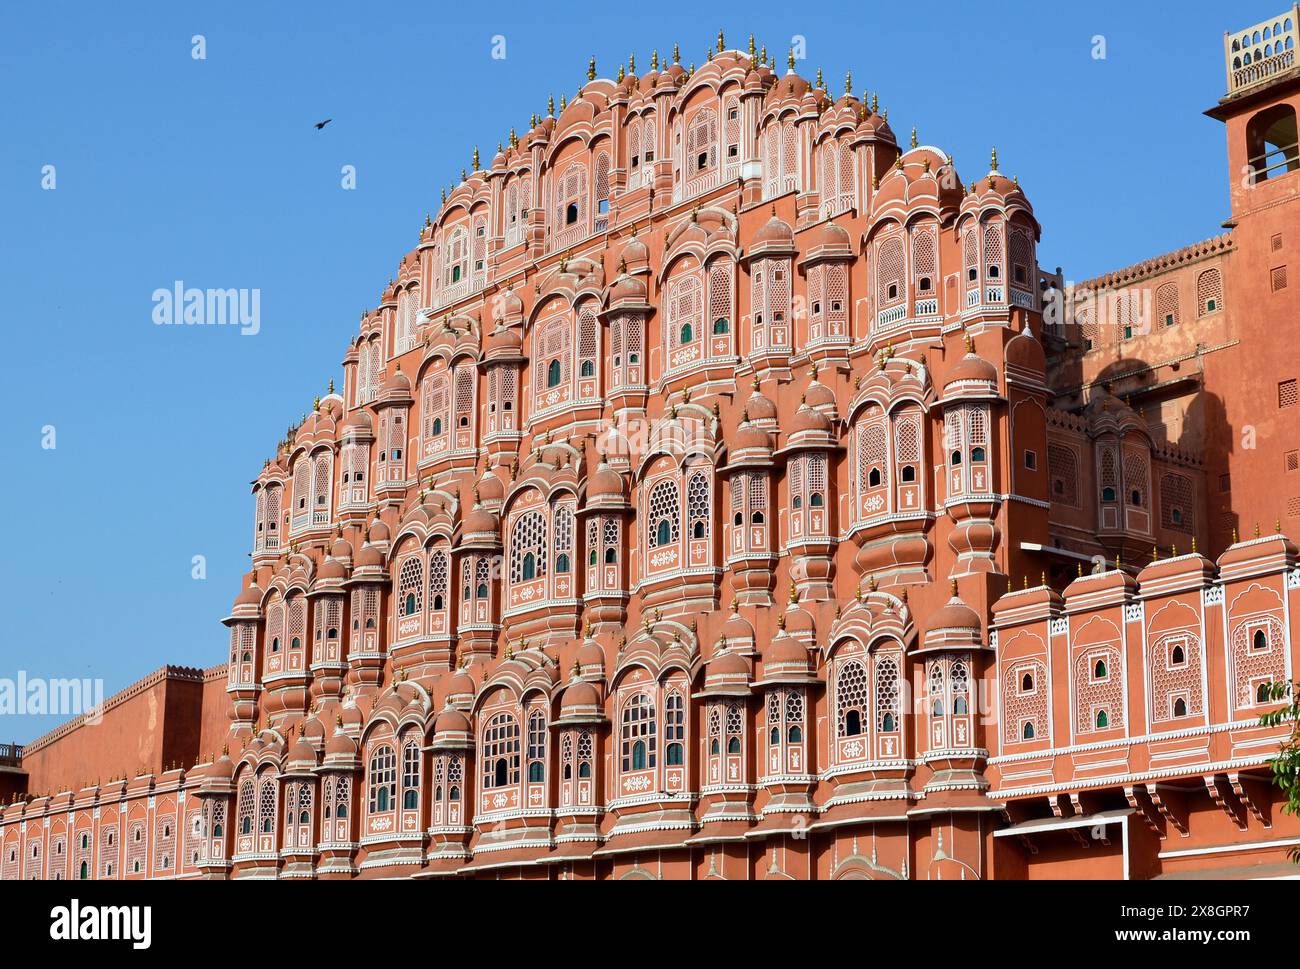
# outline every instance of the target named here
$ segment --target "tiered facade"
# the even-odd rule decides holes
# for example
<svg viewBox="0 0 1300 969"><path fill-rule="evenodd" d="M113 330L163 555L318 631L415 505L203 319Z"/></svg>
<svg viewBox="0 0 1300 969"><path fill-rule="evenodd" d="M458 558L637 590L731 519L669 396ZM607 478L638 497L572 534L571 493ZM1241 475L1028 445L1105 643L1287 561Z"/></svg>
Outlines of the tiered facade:
<svg viewBox="0 0 1300 969"><path fill-rule="evenodd" d="M1279 865L1300 827L1278 811L1266 764L1282 733L1258 728L1263 684L1292 677L1300 552L1274 527L1287 415L1277 415L1261 452L1220 453L1246 366L1296 309L1283 287L1266 308L1254 302L1255 273L1295 251L1297 79L1289 63L1245 77L1239 64L1216 112L1227 124L1234 161L1291 129L1280 167L1234 195L1234 226L1226 238L1115 275L1125 320L1059 314L1062 279L1037 265L1040 229L1024 190L998 166L964 181L946 151L896 136L875 97L839 96L722 39L699 69L674 62L589 81L449 191L346 351L341 392L321 397L256 476L252 567L229 615L229 664L208 672L168 670L136 692L196 683L190 761L123 763L113 750L69 766L68 747L98 728L79 724L27 747L31 789L0 814L0 877L944 878L1171 875L1212 866ZM1268 59L1291 57L1295 10L1268 46ZM1137 309L1147 288L1164 314L1148 332ZM1300 368L1291 346L1255 367ZM1266 525L1242 542L1231 528L1249 515ZM1249 495L1220 491L1245 476Z"/></svg>

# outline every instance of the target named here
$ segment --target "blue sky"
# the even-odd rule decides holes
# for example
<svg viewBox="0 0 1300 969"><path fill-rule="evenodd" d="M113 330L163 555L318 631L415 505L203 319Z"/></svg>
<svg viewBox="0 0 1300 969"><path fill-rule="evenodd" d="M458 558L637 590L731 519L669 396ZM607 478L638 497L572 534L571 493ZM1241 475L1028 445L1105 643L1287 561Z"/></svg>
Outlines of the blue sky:
<svg viewBox="0 0 1300 969"><path fill-rule="evenodd" d="M509 129L580 86L591 54L606 77L633 51L642 70L679 42L684 62L702 62L721 26L730 46L744 47L750 31L782 61L794 34L806 38L805 76L822 67L834 94L851 68L856 91L877 90L901 139L916 125L922 141L950 150L967 181L983 173L996 142L1003 172L1018 174L1045 227L1039 258L1078 280L1213 235L1228 212L1221 125L1200 115L1225 91L1222 33L1278 14L1285 2L926 3L830 2L813 5L759 1L737 19L734 4L613 5L531 4L509 14L475 3L14 3L0 9L0 273L3 332L0 496L8 525L0 578L7 602L0 634L0 676L99 677L110 694L166 662L208 667L224 658L226 613L249 561L252 511L247 485L287 427L335 377L362 308L372 305L428 212L479 145L486 164ZM178 280L192 286L261 289L261 332L153 325L151 293ZM0 716L0 740L27 741L61 721L61 717ZM356 166L356 190L339 187L343 165ZM206 60L190 57L194 34L206 37ZM195 555L206 556L206 580L190 577ZM494 35L506 37L506 59L491 59ZM1092 59L1094 36L1106 37L1106 60ZM55 165L56 189L41 189L46 165ZM41 447L47 425L56 428L56 448Z"/></svg>

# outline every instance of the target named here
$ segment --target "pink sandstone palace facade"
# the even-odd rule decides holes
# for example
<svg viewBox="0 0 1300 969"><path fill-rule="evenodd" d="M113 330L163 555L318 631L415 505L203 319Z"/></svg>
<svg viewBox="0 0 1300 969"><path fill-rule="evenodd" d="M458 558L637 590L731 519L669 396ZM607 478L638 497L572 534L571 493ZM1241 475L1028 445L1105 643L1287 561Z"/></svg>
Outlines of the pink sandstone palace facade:
<svg viewBox="0 0 1300 969"><path fill-rule="evenodd" d="M1208 113L1226 126L1231 214L1223 235L1073 288L1037 264L1038 223L1025 189L998 166L960 177L949 154L891 126L876 97L836 96L757 52L717 47L700 67L665 62L589 80L450 189L345 350L342 378L279 443L253 482L252 566L228 616L229 656L208 671L167 667L107 702L100 725L72 721L0 767L0 879L505 877L522 878L937 879L1282 875L1300 823L1282 813L1267 763L1286 731L1260 728L1262 686L1294 677L1300 599L1300 481L1300 397L1289 254L1300 251L1296 8L1226 39L1229 93Z"/></svg>

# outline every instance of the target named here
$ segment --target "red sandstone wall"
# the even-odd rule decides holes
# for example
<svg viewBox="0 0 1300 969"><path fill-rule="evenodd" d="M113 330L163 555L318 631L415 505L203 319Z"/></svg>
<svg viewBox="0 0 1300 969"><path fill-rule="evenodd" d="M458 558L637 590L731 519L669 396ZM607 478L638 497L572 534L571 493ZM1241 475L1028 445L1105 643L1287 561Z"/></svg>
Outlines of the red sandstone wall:
<svg viewBox="0 0 1300 969"><path fill-rule="evenodd" d="M56 793L116 777L133 777L140 771L160 773L172 762L192 764L198 752L198 727L193 713L199 706L202 688L199 671L167 666L104 702L103 717L95 724L78 718L26 746L22 763L29 775L28 790L37 793Z"/></svg>
<svg viewBox="0 0 1300 969"><path fill-rule="evenodd" d="M197 749L202 760L211 754L219 754L227 740L230 721L229 716L230 701L226 691L226 665L222 664L205 670L201 701L197 709L199 734ZM192 710L187 714L192 718L196 712Z"/></svg>

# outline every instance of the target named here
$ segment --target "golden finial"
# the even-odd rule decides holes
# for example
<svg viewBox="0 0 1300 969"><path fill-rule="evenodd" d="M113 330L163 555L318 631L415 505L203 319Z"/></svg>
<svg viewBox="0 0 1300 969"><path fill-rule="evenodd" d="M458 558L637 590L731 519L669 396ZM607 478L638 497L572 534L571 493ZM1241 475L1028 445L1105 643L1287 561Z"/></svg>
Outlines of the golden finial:
<svg viewBox="0 0 1300 969"><path fill-rule="evenodd" d="M478 171L478 145L474 145L474 171ZM497 150L500 151L500 143L498 142L497 146Z"/></svg>
<svg viewBox="0 0 1300 969"><path fill-rule="evenodd" d="M768 55L766 45L763 45L761 49L760 58L760 65L766 66L768 58Z"/></svg>
<svg viewBox="0 0 1300 969"><path fill-rule="evenodd" d="M845 77L845 95L847 96L851 95L852 83L852 75L851 71L847 71Z"/></svg>
<svg viewBox="0 0 1300 969"><path fill-rule="evenodd" d="M1176 544L1171 545L1171 558L1178 558L1178 549Z"/></svg>
<svg viewBox="0 0 1300 969"><path fill-rule="evenodd" d="M991 172L998 172L998 154L996 146L993 146L991 153Z"/></svg>
<svg viewBox="0 0 1300 969"><path fill-rule="evenodd" d="M788 59L787 57L788 68L791 73L794 71L795 59L793 48L791 47L788 52Z"/></svg>
<svg viewBox="0 0 1300 969"><path fill-rule="evenodd" d="M913 127L911 135L911 148L915 149L919 145L917 128Z"/></svg>
<svg viewBox="0 0 1300 969"><path fill-rule="evenodd" d="M653 71L657 72L659 68L659 57L657 49L652 51L651 67Z"/></svg>
<svg viewBox="0 0 1300 969"><path fill-rule="evenodd" d="M1153 545L1152 552L1152 558L1153 562L1159 562L1159 550L1158 545Z"/></svg>
<svg viewBox="0 0 1300 969"><path fill-rule="evenodd" d="M628 63L628 74L636 74L635 59L635 54L630 52Z"/></svg>
<svg viewBox="0 0 1300 969"><path fill-rule="evenodd" d="M1235 546L1239 541L1238 529L1234 526L1232 530L1232 542Z"/></svg>
<svg viewBox="0 0 1300 969"><path fill-rule="evenodd" d="M731 602L731 608L733 613L738 613L739 607L738 597L733 594Z"/></svg>
<svg viewBox="0 0 1300 969"><path fill-rule="evenodd" d="M553 95L548 95L548 117L554 117L554 100Z"/></svg>
<svg viewBox="0 0 1300 969"><path fill-rule="evenodd" d="M1026 590L1029 588L1029 579L1027 575L1023 577L1023 589Z"/></svg>
<svg viewBox="0 0 1300 969"><path fill-rule="evenodd" d="M958 598L958 584L955 578L950 580L950 594L952 598Z"/></svg>
<svg viewBox="0 0 1300 969"><path fill-rule="evenodd" d="M823 73L821 68L819 67L817 71L815 86L819 89L824 89Z"/></svg>
<svg viewBox="0 0 1300 969"><path fill-rule="evenodd" d="M873 593L877 591L878 587L876 579L874 575L869 578L869 591Z"/></svg>
<svg viewBox="0 0 1300 969"><path fill-rule="evenodd" d="M440 190L441 200L444 204L446 201L447 193L445 188Z"/></svg>
<svg viewBox="0 0 1300 969"><path fill-rule="evenodd" d="M588 81L594 81L596 77L596 60L594 55L592 55L589 60L587 73Z"/></svg>
<svg viewBox="0 0 1300 969"><path fill-rule="evenodd" d="M567 107L567 97L562 94L560 104L562 113Z"/></svg>
<svg viewBox="0 0 1300 969"><path fill-rule="evenodd" d="M786 618L784 614L781 614L777 620L777 625L779 629L783 631L786 627Z"/></svg>
<svg viewBox="0 0 1300 969"><path fill-rule="evenodd" d="M755 39L753 33L750 33L748 47L748 56L752 64L756 56Z"/></svg>
<svg viewBox="0 0 1300 969"><path fill-rule="evenodd" d="M1193 555L1198 554L1197 549L1197 540L1195 536L1193 536L1191 542L1191 551Z"/></svg>
<svg viewBox="0 0 1300 969"><path fill-rule="evenodd" d="M1257 540L1260 536L1260 526L1257 521L1254 526L1254 536Z"/></svg>
<svg viewBox="0 0 1300 969"><path fill-rule="evenodd" d="M461 181L463 182L467 179L467 174L466 169L462 168L461 171Z"/></svg>
<svg viewBox="0 0 1300 969"><path fill-rule="evenodd" d="M1279 519L1275 519L1274 526L1274 534L1281 534L1281 528Z"/></svg>
<svg viewBox="0 0 1300 969"><path fill-rule="evenodd" d="M879 113L879 104L878 91L872 94L871 105L871 109L873 113Z"/></svg>
<svg viewBox="0 0 1300 969"><path fill-rule="evenodd" d="M680 64L680 52L679 45L675 42L673 46L673 64Z"/></svg>
<svg viewBox="0 0 1300 969"><path fill-rule="evenodd" d="M717 49L720 54L725 48L724 34L722 29L719 29L717 39Z"/></svg>
<svg viewBox="0 0 1300 969"><path fill-rule="evenodd" d="M621 64L617 72L617 81L622 82L626 76L624 67Z"/></svg>
<svg viewBox="0 0 1300 969"><path fill-rule="evenodd" d="M798 595L796 587L792 584L791 584L788 597L788 602L790 605L794 605L798 603Z"/></svg>
<svg viewBox="0 0 1300 969"><path fill-rule="evenodd" d="M1040 575L1040 586L1045 588L1047 585L1046 573L1042 572Z"/></svg>
<svg viewBox="0 0 1300 969"><path fill-rule="evenodd" d="M1077 574L1079 578L1083 578L1083 565L1081 561L1077 565Z"/></svg>

